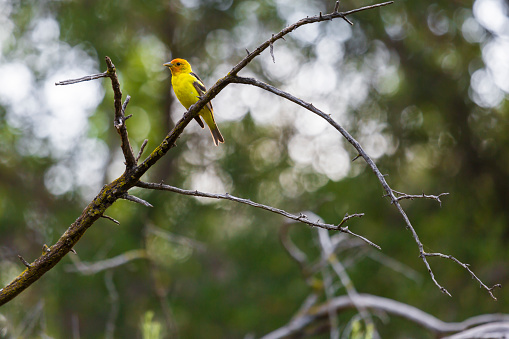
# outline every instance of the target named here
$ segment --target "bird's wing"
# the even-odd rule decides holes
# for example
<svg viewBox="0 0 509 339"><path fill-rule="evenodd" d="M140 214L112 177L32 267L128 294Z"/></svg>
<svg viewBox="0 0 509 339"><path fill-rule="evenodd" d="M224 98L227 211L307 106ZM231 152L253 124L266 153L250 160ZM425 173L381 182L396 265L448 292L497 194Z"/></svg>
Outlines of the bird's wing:
<svg viewBox="0 0 509 339"><path fill-rule="evenodd" d="M193 85L199 94L200 98L206 91L206 90L205 86L199 76L193 72L189 73L195 78L195 82L194 80ZM213 108L211 102L209 101L206 105L206 107L208 107L211 113L212 111L213 113Z"/></svg>

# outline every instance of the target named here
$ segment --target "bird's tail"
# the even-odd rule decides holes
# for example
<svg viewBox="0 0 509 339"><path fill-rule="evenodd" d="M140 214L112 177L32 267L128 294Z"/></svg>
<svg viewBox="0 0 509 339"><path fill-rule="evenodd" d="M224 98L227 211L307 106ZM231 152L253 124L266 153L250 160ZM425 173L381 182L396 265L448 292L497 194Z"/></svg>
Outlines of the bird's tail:
<svg viewBox="0 0 509 339"><path fill-rule="evenodd" d="M219 143L224 143L224 139L219 130L216 123L213 115L213 111L207 107L207 109L204 108L200 113L200 115L208 126L212 135L213 140L215 145L218 146Z"/></svg>
<svg viewBox="0 0 509 339"><path fill-rule="evenodd" d="M215 128L212 128L210 129L214 142L217 147L219 143L224 143L224 139L219 130L216 124Z"/></svg>

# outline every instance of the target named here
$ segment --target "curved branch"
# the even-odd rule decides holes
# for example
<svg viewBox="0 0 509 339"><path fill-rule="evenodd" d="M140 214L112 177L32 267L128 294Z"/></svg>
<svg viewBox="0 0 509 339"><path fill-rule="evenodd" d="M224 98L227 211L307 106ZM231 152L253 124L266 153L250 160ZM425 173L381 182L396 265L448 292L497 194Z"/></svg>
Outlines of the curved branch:
<svg viewBox="0 0 509 339"><path fill-rule="evenodd" d="M495 314L473 317L461 322L445 322L413 306L390 299L368 294L357 294L355 302L349 297L345 296L337 297L321 305L315 306L306 313L295 318L288 324L262 337L264 339L272 339L288 337L300 333L309 325L321 319L326 319L331 311L337 313L356 308L356 303L360 303L367 309L382 311L392 315L406 319L420 326L437 335L443 335L455 333L463 331L471 327L489 323L500 322L509 322L509 314Z"/></svg>
<svg viewBox="0 0 509 339"><path fill-rule="evenodd" d="M232 81L236 83L253 85L284 98L305 108L327 121L331 125L355 148L358 153L366 162L377 177L386 193L386 196L390 197L391 203L395 205L398 211L403 218L407 228L410 230L419 250L419 256L425 265L432 280L439 289L444 293L451 296L448 290L439 284L427 260L427 256L438 256L450 259L469 271L472 277L478 281L494 300L497 300L492 291L501 285L497 284L490 288L483 283L468 267L468 265L461 262L453 257L439 253L429 253L425 252L424 247L409 219L399 202L400 199L421 198L430 198L441 202L439 197L448 193L443 193L437 196L428 196L424 195L418 196L412 196L399 192L393 190L388 184L384 176L373 161L358 142L340 125L329 115L320 110L311 104L275 87L253 78L233 76ZM395 193L401 196L396 197Z"/></svg>

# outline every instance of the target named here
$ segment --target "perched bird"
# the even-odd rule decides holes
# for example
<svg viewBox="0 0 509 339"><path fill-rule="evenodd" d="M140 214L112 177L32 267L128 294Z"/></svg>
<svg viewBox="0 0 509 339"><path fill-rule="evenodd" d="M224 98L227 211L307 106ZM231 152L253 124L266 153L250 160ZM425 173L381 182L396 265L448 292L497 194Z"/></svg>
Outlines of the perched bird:
<svg viewBox="0 0 509 339"><path fill-rule="evenodd" d="M177 58L168 63L162 64L169 68L172 74L172 86L177 98L183 106L187 109L192 105L197 102L206 91L206 89L201 79L192 71L191 66L187 60ZM213 109L211 102L208 102L195 118L195 119L203 129L204 125L200 117L201 116L210 129L216 147L219 143L224 143L224 139L219 130L214 120Z"/></svg>

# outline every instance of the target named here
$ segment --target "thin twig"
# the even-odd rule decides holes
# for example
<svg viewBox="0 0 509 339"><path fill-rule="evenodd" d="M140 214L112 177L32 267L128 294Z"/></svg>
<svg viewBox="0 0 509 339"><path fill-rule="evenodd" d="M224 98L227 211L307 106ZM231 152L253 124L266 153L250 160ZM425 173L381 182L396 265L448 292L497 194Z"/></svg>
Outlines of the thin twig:
<svg viewBox="0 0 509 339"><path fill-rule="evenodd" d="M124 253L109 259L102 260L92 263L82 262L77 259L74 260L74 266L69 265L66 269L67 272L78 272L84 275L93 275L98 273L102 271L106 271L123 265L131 261L138 259L145 259L149 257L146 251L142 249L136 249Z"/></svg>
<svg viewBox="0 0 509 339"><path fill-rule="evenodd" d="M152 225L146 225L146 234L150 233L162 238L170 242L174 243L191 248L199 253L203 253L207 251L207 246L203 243L194 239L180 235L172 233Z"/></svg>
<svg viewBox="0 0 509 339"><path fill-rule="evenodd" d="M423 193L419 195L411 195L394 190L392 190L397 196L396 195L396 200L402 200L407 199L411 200L418 199L430 199L435 200L440 203L439 204L441 207L442 203L439 197L448 195L450 194L446 192L438 195L427 195Z"/></svg>
<svg viewBox="0 0 509 339"><path fill-rule="evenodd" d="M104 213L101 217L109 220L113 222L118 225L120 225L120 222L113 218L107 215L104 215Z"/></svg>
<svg viewBox="0 0 509 339"><path fill-rule="evenodd" d="M318 222L314 222L310 220L303 214L297 215L266 205L254 202L248 199L238 198L227 193L225 194L217 194L201 192L196 190L186 190L172 186L159 183L150 183L139 181L136 186L148 189L151 189L169 191L185 195L204 197L208 198L229 200L266 210L286 217L287 218L313 226L323 228L329 230L334 230L349 234L355 237L359 238L375 248L380 249L380 247L366 238L352 232L346 227Z"/></svg>
<svg viewBox="0 0 509 339"><path fill-rule="evenodd" d="M66 85L75 84L81 82L94 80L105 77L109 77L110 76L107 71L102 73L90 75L75 79L72 79L60 81L55 83L56 86L61 85Z"/></svg>
<svg viewBox="0 0 509 339"><path fill-rule="evenodd" d="M146 146L148 142L148 139L145 139L142 144L138 153L138 154L135 159L136 163L138 163L138 162L141 157Z"/></svg>
<svg viewBox="0 0 509 339"><path fill-rule="evenodd" d="M345 222L353 218L358 217L360 217L359 218L364 216L364 213L358 213L350 215L347 213L344 217L340 224L337 226L342 226Z"/></svg>
<svg viewBox="0 0 509 339"><path fill-rule="evenodd" d="M31 267L30 263L29 263L20 255L18 255L19 260L28 268L30 268Z"/></svg>
<svg viewBox="0 0 509 339"><path fill-rule="evenodd" d="M122 106L121 116L125 116L125 111L129 102L130 102L131 96L129 95L127 95L125 100Z"/></svg>
<svg viewBox="0 0 509 339"><path fill-rule="evenodd" d="M340 1L338 1L340 0L336 1L334 9L334 11L332 12L337 13L339 9Z"/></svg>
<svg viewBox="0 0 509 339"><path fill-rule="evenodd" d="M482 282L474 273L470 268L470 264L466 264L460 261L451 255L447 255L440 253L429 253L425 252L424 255L428 257L439 257L449 259L456 263L468 271L472 277L474 279L479 283L481 287L487 290L491 297L495 300L497 300L497 298L493 295L492 291L496 288L500 288L503 286L500 284L495 284L494 286L490 287L489 287Z"/></svg>
<svg viewBox="0 0 509 339"><path fill-rule="evenodd" d="M393 4L395 1L390 1L381 3L363 7L345 12L335 12L319 16L307 17L285 28L278 33L274 35L268 40L263 43L235 66L230 70L229 75L234 76L248 64L258 55L261 53L277 40L285 38L283 37L301 26L317 22L328 21L335 18L340 18L345 19L346 16L359 12ZM214 86L222 86L223 84L220 79ZM214 97L217 93L212 94L215 90L211 87L209 90ZM200 108L204 106L200 106Z"/></svg>
<svg viewBox="0 0 509 339"><path fill-rule="evenodd" d="M351 21L345 16L341 16L342 19L348 23L348 24L352 26L354 25L352 21Z"/></svg>
<svg viewBox="0 0 509 339"><path fill-rule="evenodd" d="M361 157L361 155L359 154L355 156L351 161L353 162L357 160L357 159Z"/></svg>
<svg viewBox="0 0 509 339"><path fill-rule="evenodd" d="M307 255L294 244L291 239L289 235L289 229L292 223L284 223L281 227L279 233L279 238L281 243L283 247L291 258L299 264L301 271L306 277L308 275L308 271L306 270L306 266L308 266L308 260Z"/></svg>
<svg viewBox="0 0 509 339"><path fill-rule="evenodd" d="M125 193L125 194L120 197L120 198L138 203L143 205L147 207L154 207L150 203L138 197Z"/></svg>

